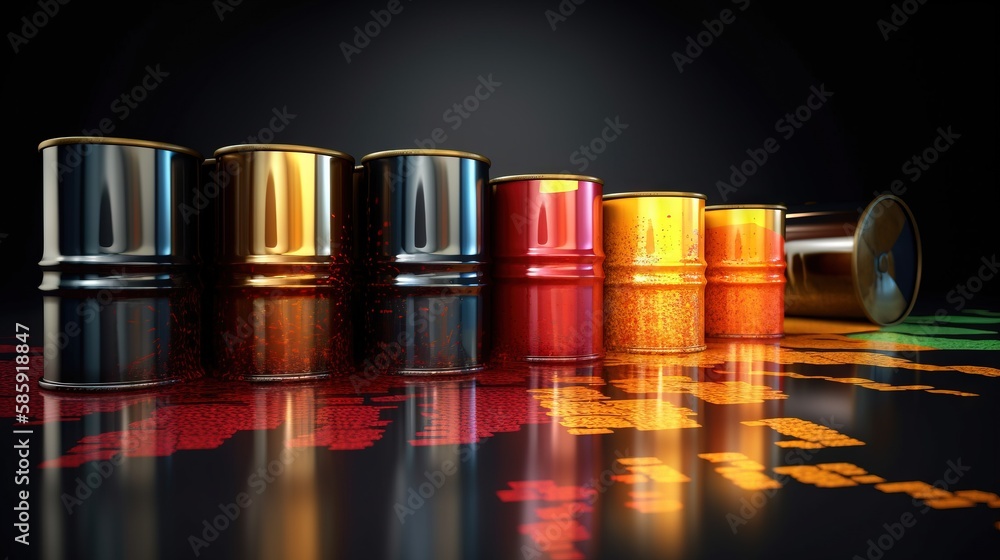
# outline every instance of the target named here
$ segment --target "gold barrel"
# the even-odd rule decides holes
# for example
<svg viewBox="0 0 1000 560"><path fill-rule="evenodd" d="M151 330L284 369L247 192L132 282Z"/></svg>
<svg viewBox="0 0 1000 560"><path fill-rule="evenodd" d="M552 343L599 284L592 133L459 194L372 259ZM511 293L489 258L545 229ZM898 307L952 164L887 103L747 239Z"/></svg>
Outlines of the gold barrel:
<svg viewBox="0 0 1000 560"><path fill-rule="evenodd" d="M604 195L603 199L605 263L605 343L608 350L641 353L691 352L704 350L704 301L705 287L704 222L705 194L683 192L636 192Z"/></svg>
<svg viewBox="0 0 1000 560"><path fill-rule="evenodd" d="M216 150L215 156L228 185L223 192L217 255L218 267L215 357L217 374L225 378L267 381L303 378L350 372L353 366L353 321L350 305L353 256L353 158L345 153L316 147L278 144L232 146Z"/></svg>

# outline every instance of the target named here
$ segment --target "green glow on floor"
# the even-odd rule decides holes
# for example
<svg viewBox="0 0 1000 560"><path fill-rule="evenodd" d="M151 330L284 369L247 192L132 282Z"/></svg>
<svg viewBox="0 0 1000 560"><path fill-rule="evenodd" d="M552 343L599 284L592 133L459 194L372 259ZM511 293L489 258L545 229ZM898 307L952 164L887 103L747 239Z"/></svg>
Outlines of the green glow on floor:
<svg viewBox="0 0 1000 560"><path fill-rule="evenodd" d="M900 324L882 327L879 332L901 333L903 334L937 336L944 335L997 335L995 331L945 326L926 324L928 323L913 323L905 322Z"/></svg>
<svg viewBox="0 0 1000 560"><path fill-rule="evenodd" d="M993 324L1000 323L1000 317L967 316L961 315L949 315L939 320L934 316L910 316L903 323L922 324L932 324L936 322L943 322L959 324Z"/></svg>
<svg viewBox="0 0 1000 560"><path fill-rule="evenodd" d="M847 335L850 337L861 340L868 340L882 342L889 342L924 346L944 350L1000 350L1000 340L995 339L989 340L973 340L954 338L946 338L930 336L916 336L902 333L888 332L876 332L874 333L859 333Z"/></svg>
<svg viewBox="0 0 1000 560"><path fill-rule="evenodd" d="M1000 317L1000 312L991 311L982 309L965 309L964 312L977 315L988 317Z"/></svg>

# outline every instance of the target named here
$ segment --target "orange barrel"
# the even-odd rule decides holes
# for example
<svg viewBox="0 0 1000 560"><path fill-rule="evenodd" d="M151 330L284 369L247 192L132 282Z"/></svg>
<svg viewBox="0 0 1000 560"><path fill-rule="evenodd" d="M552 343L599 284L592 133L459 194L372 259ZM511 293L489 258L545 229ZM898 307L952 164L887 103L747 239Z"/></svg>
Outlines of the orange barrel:
<svg viewBox="0 0 1000 560"><path fill-rule="evenodd" d="M560 174L510 175L491 180L493 201L495 302L493 352L496 359L538 362L555 361L566 362L592 360L604 355L602 319L603 287L602 180L592 177Z"/></svg>
<svg viewBox="0 0 1000 560"><path fill-rule="evenodd" d="M308 146L247 144L226 147L215 151L216 162L229 180L222 194L218 231L216 320L214 324L216 372L221 378L266 381L323 376L353 371L353 319L350 307L353 242L353 158L341 152Z"/></svg>
<svg viewBox="0 0 1000 560"><path fill-rule="evenodd" d="M779 337L783 335L785 274L784 237L785 206L777 205L722 205L705 207L705 248L707 284L705 294L705 334L709 337L743 337L760 338Z"/></svg>
<svg viewBox="0 0 1000 560"><path fill-rule="evenodd" d="M604 344L608 350L638 353L659 353L704 351L704 302L705 293L704 222L705 194L686 192L632 192L603 196L605 268Z"/></svg>

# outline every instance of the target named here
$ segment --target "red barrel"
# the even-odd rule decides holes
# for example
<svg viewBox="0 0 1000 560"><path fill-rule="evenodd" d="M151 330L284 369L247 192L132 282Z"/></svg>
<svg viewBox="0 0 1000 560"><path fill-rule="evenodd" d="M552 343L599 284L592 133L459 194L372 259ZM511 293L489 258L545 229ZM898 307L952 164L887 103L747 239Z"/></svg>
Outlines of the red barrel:
<svg viewBox="0 0 1000 560"><path fill-rule="evenodd" d="M603 356L603 272L602 181L594 177L560 174L503 176L492 181L496 301L494 320L494 358L500 361L569 362L597 359Z"/></svg>

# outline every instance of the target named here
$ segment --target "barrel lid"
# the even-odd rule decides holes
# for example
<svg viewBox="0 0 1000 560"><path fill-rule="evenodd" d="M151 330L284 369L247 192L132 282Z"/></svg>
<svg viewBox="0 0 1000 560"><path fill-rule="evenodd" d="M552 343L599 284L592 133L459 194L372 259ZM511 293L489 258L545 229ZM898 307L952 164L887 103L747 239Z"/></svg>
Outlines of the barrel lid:
<svg viewBox="0 0 1000 560"><path fill-rule="evenodd" d="M639 192L628 192L607 194L603 195L603 200L609 200L627 198L652 197L673 197L696 198L707 200L707 196L703 193L671 191L643 191Z"/></svg>
<svg viewBox="0 0 1000 560"><path fill-rule="evenodd" d="M602 185L605 183L601 179L591 176L557 173L541 173L537 174L529 174L513 175L498 177L490 180L489 184L495 184L507 182L526 181L561 180L598 183Z"/></svg>
<svg viewBox="0 0 1000 560"><path fill-rule="evenodd" d="M455 150L437 149L415 149L400 149L381 151L368 154L362 157L361 162L365 163L372 160L391 157L412 156L424 156L455 157L473 159L492 165L491 159L476 153Z"/></svg>
<svg viewBox="0 0 1000 560"><path fill-rule="evenodd" d="M41 142L38 147L39 151L49 147L55 146L79 144L99 144L128 146L149 148L172 151L186 154L201 159L201 154L193 149L182 146L166 143L137 139L114 137L90 136L69 136L53 138Z"/></svg>
<svg viewBox="0 0 1000 560"><path fill-rule="evenodd" d="M244 152L273 151L282 152L305 153L329 156L351 161L353 166L354 159L353 156L340 151L312 146L289 144L239 144L223 147L218 149L213 153L216 158L228 154Z"/></svg>
<svg viewBox="0 0 1000 560"><path fill-rule="evenodd" d="M730 205L716 205L706 206L705 210L706 212L716 210L731 210L752 209L775 210L787 211L787 207L779 204L734 204Z"/></svg>
<svg viewBox="0 0 1000 560"><path fill-rule="evenodd" d="M916 302L921 278L922 259L920 238L915 219L910 209L900 198L893 195L881 195L873 200L863 211L854 234L854 251L852 257L852 274L855 279L856 294L868 319L879 325L891 325L901 322L908 316Z"/></svg>

